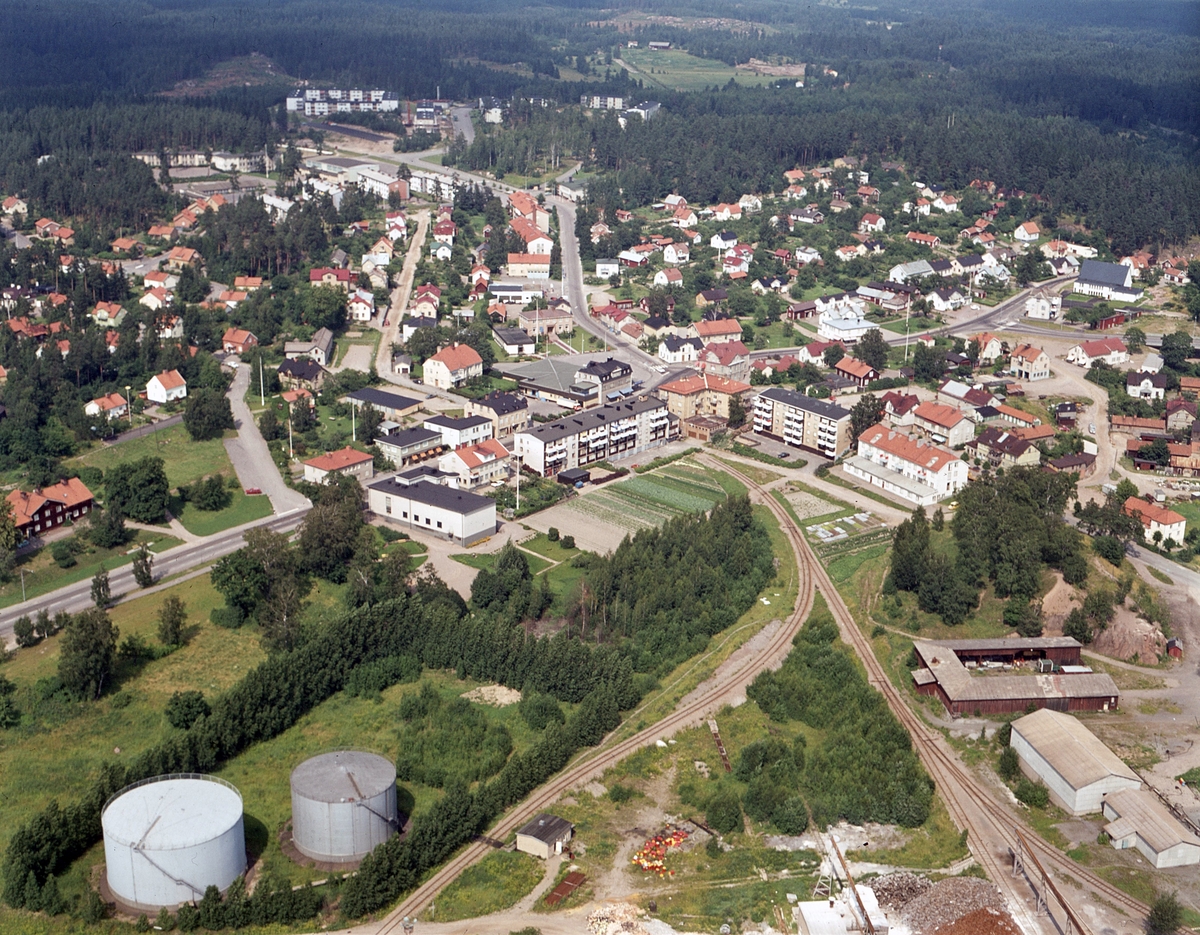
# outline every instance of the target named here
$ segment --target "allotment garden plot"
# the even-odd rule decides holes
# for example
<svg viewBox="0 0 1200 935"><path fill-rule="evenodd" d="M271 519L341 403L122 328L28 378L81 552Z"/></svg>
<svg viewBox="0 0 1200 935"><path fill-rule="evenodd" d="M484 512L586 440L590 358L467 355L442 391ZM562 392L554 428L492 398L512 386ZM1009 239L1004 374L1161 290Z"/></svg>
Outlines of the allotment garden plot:
<svg viewBox="0 0 1200 935"><path fill-rule="evenodd" d="M660 525L670 518L689 513L706 512L727 496L726 492L712 472L685 463L672 464L647 474L634 476L589 490L565 503L552 508L524 521L538 529L554 526L574 536L581 547L602 552L615 548L625 536L634 534L640 529Z"/></svg>

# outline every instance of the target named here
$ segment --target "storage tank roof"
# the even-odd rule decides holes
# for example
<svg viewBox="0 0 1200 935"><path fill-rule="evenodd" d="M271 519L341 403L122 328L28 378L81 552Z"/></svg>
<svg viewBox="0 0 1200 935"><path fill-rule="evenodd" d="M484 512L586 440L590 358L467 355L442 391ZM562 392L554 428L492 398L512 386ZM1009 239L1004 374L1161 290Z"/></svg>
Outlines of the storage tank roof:
<svg viewBox="0 0 1200 935"><path fill-rule="evenodd" d="M243 811L242 797L235 787L215 777L195 775L160 777L136 784L116 794L105 807L102 818L104 836L119 843L152 851L184 848L210 841L220 836L241 819Z"/></svg>
<svg viewBox="0 0 1200 935"><path fill-rule="evenodd" d="M386 758L370 753L358 751L338 751L317 756L303 762L291 774L291 785L294 793L312 801L335 803L370 799L384 791L396 781L395 765Z"/></svg>

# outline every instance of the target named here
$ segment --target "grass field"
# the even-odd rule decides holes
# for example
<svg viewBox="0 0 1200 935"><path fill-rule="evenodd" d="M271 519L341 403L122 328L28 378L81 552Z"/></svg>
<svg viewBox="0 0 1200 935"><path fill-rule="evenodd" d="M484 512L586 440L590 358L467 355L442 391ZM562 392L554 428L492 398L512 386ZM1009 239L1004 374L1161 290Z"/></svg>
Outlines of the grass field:
<svg viewBox="0 0 1200 935"><path fill-rule="evenodd" d="M727 492L716 475L684 460L673 463L655 471L606 485L601 490L573 500L570 507L573 512L635 532L639 529L660 525L669 518L687 513L706 511L726 496Z"/></svg>
<svg viewBox="0 0 1200 935"><path fill-rule="evenodd" d="M240 489L231 491L232 501L229 507L219 511L202 511L189 504L180 504L177 511L174 503L171 508L171 512L189 532L202 537L272 515L273 510L269 499L266 495L247 495Z"/></svg>
<svg viewBox="0 0 1200 935"><path fill-rule="evenodd" d="M186 603L188 644L167 657L146 664L137 672L125 671L116 685L96 703L78 703L43 697L37 682L55 677L62 635L51 637L35 647L19 650L3 668L4 675L18 685L16 700L24 715L21 725L4 733L0 753L0 847L6 847L10 835L29 815L45 807L52 797L68 804L85 791L101 764L107 761L127 762L171 732L162 713L172 692L191 689L203 691L209 697L233 684L263 657L255 628L230 631L216 628L207 621L210 610L224 602L203 575L159 593L115 606L110 613L123 638L135 634L156 645L157 611L167 594L177 595ZM78 862L61 882L66 897L81 893L86 866L102 858L103 847L96 847L84 862ZM10 912L0 910L0 932Z"/></svg>
<svg viewBox="0 0 1200 935"><path fill-rule="evenodd" d="M737 70L717 60L699 58L681 50L671 50L652 52L648 49L622 49L620 58L631 67L633 77L642 79L648 88L653 85L666 89L683 91L704 90L713 86L723 86L733 77L741 85L754 86L768 84L779 79L769 76L760 76Z"/></svg>
<svg viewBox="0 0 1200 935"><path fill-rule="evenodd" d="M94 577L102 563L109 572L118 567L132 562L133 552L141 542L146 542L155 554L183 543L179 539L164 533L130 530L135 533L131 542L113 549L103 549L84 543L85 551L76 556L76 564L66 569L59 567L51 556L49 547L19 557L12 579L0 586L0 608L18 603L27 598L34 598L70 584ZM22 584L22 569L24 573L24 588Z"/></svg>
<svg viewBox="0 0 1200 935"><path fill-rule="evenodd" d="M546 867L544 863L531 855L513 851L500 851L486 857L479 863L469 868L456 880L440 893L432 907L421 916L422 921L450 922L478 917L509 908L533 890L544 875Z"/></svg>
<svg viewBox="0 0 1200 935"><path fill-rule="evenodd" d="M221 438L200 442L192 441L181 424L113 447L98 447L67 463L98 468L106 473L117 465L147 457L161 457L164 461L169 485L173 489L219 473L228 479L237 477ZM267 496L246 496L240 488L232 491L233 498L229 507L219 511L200 511L173 497L169 506L171 512L192 534L205 536L271 515L272 507Z"/></svg>
<svg viewBox="0 0 1200 935"><path fill-rule="evenodd" d="M169 485L173 488L183 484L190 484L202 477L223 472L227 477L232 475L232 469L222 439L197 442L191 440L181 424L110 447L97 447L67 462L67 466L89 466L99 468L106 473L118 464L139 460L145 457L161 457L164 461Z"/></svg>

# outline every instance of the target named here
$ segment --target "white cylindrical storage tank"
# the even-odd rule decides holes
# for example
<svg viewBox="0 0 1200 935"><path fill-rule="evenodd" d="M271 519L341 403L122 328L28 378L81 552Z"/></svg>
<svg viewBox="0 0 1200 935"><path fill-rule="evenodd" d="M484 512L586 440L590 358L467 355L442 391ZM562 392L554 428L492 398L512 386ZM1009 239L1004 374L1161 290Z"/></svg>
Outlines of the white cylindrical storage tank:
<svg viewBox="0 0 1200 935"><path fill-rule="evenodd" d="M316 756L300 764L291 774L293 843L302 855L318 861L332 863L357 862L396 831L397 822L396 769L391 761L375 754L357 751L339 751Z"/></svg>
<svg viewBox="0 0 1200 935"><path fill-rule="evenodd" d="M159 776L124 788L110 799L102 813L107 881L111 896L130 907L149 911L199 900L208 886L215 885L223 892L247 868L242 797L236 788L219 778L197 774Z"/></svg>

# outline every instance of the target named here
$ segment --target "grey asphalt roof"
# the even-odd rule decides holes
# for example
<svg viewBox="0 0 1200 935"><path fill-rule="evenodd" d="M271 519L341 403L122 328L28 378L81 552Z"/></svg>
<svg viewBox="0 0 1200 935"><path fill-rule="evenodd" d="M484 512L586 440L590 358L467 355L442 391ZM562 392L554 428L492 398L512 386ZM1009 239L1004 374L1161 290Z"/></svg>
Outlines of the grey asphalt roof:
<svg viewBox="0 0 1200 935"><path fill-rule="evenodd" d="M769 399L831 419L837 420L848 418L851 414L849 410L827 401L806 396L800 393L779 387L773 387L759 394L763 397Z"/></svg>

